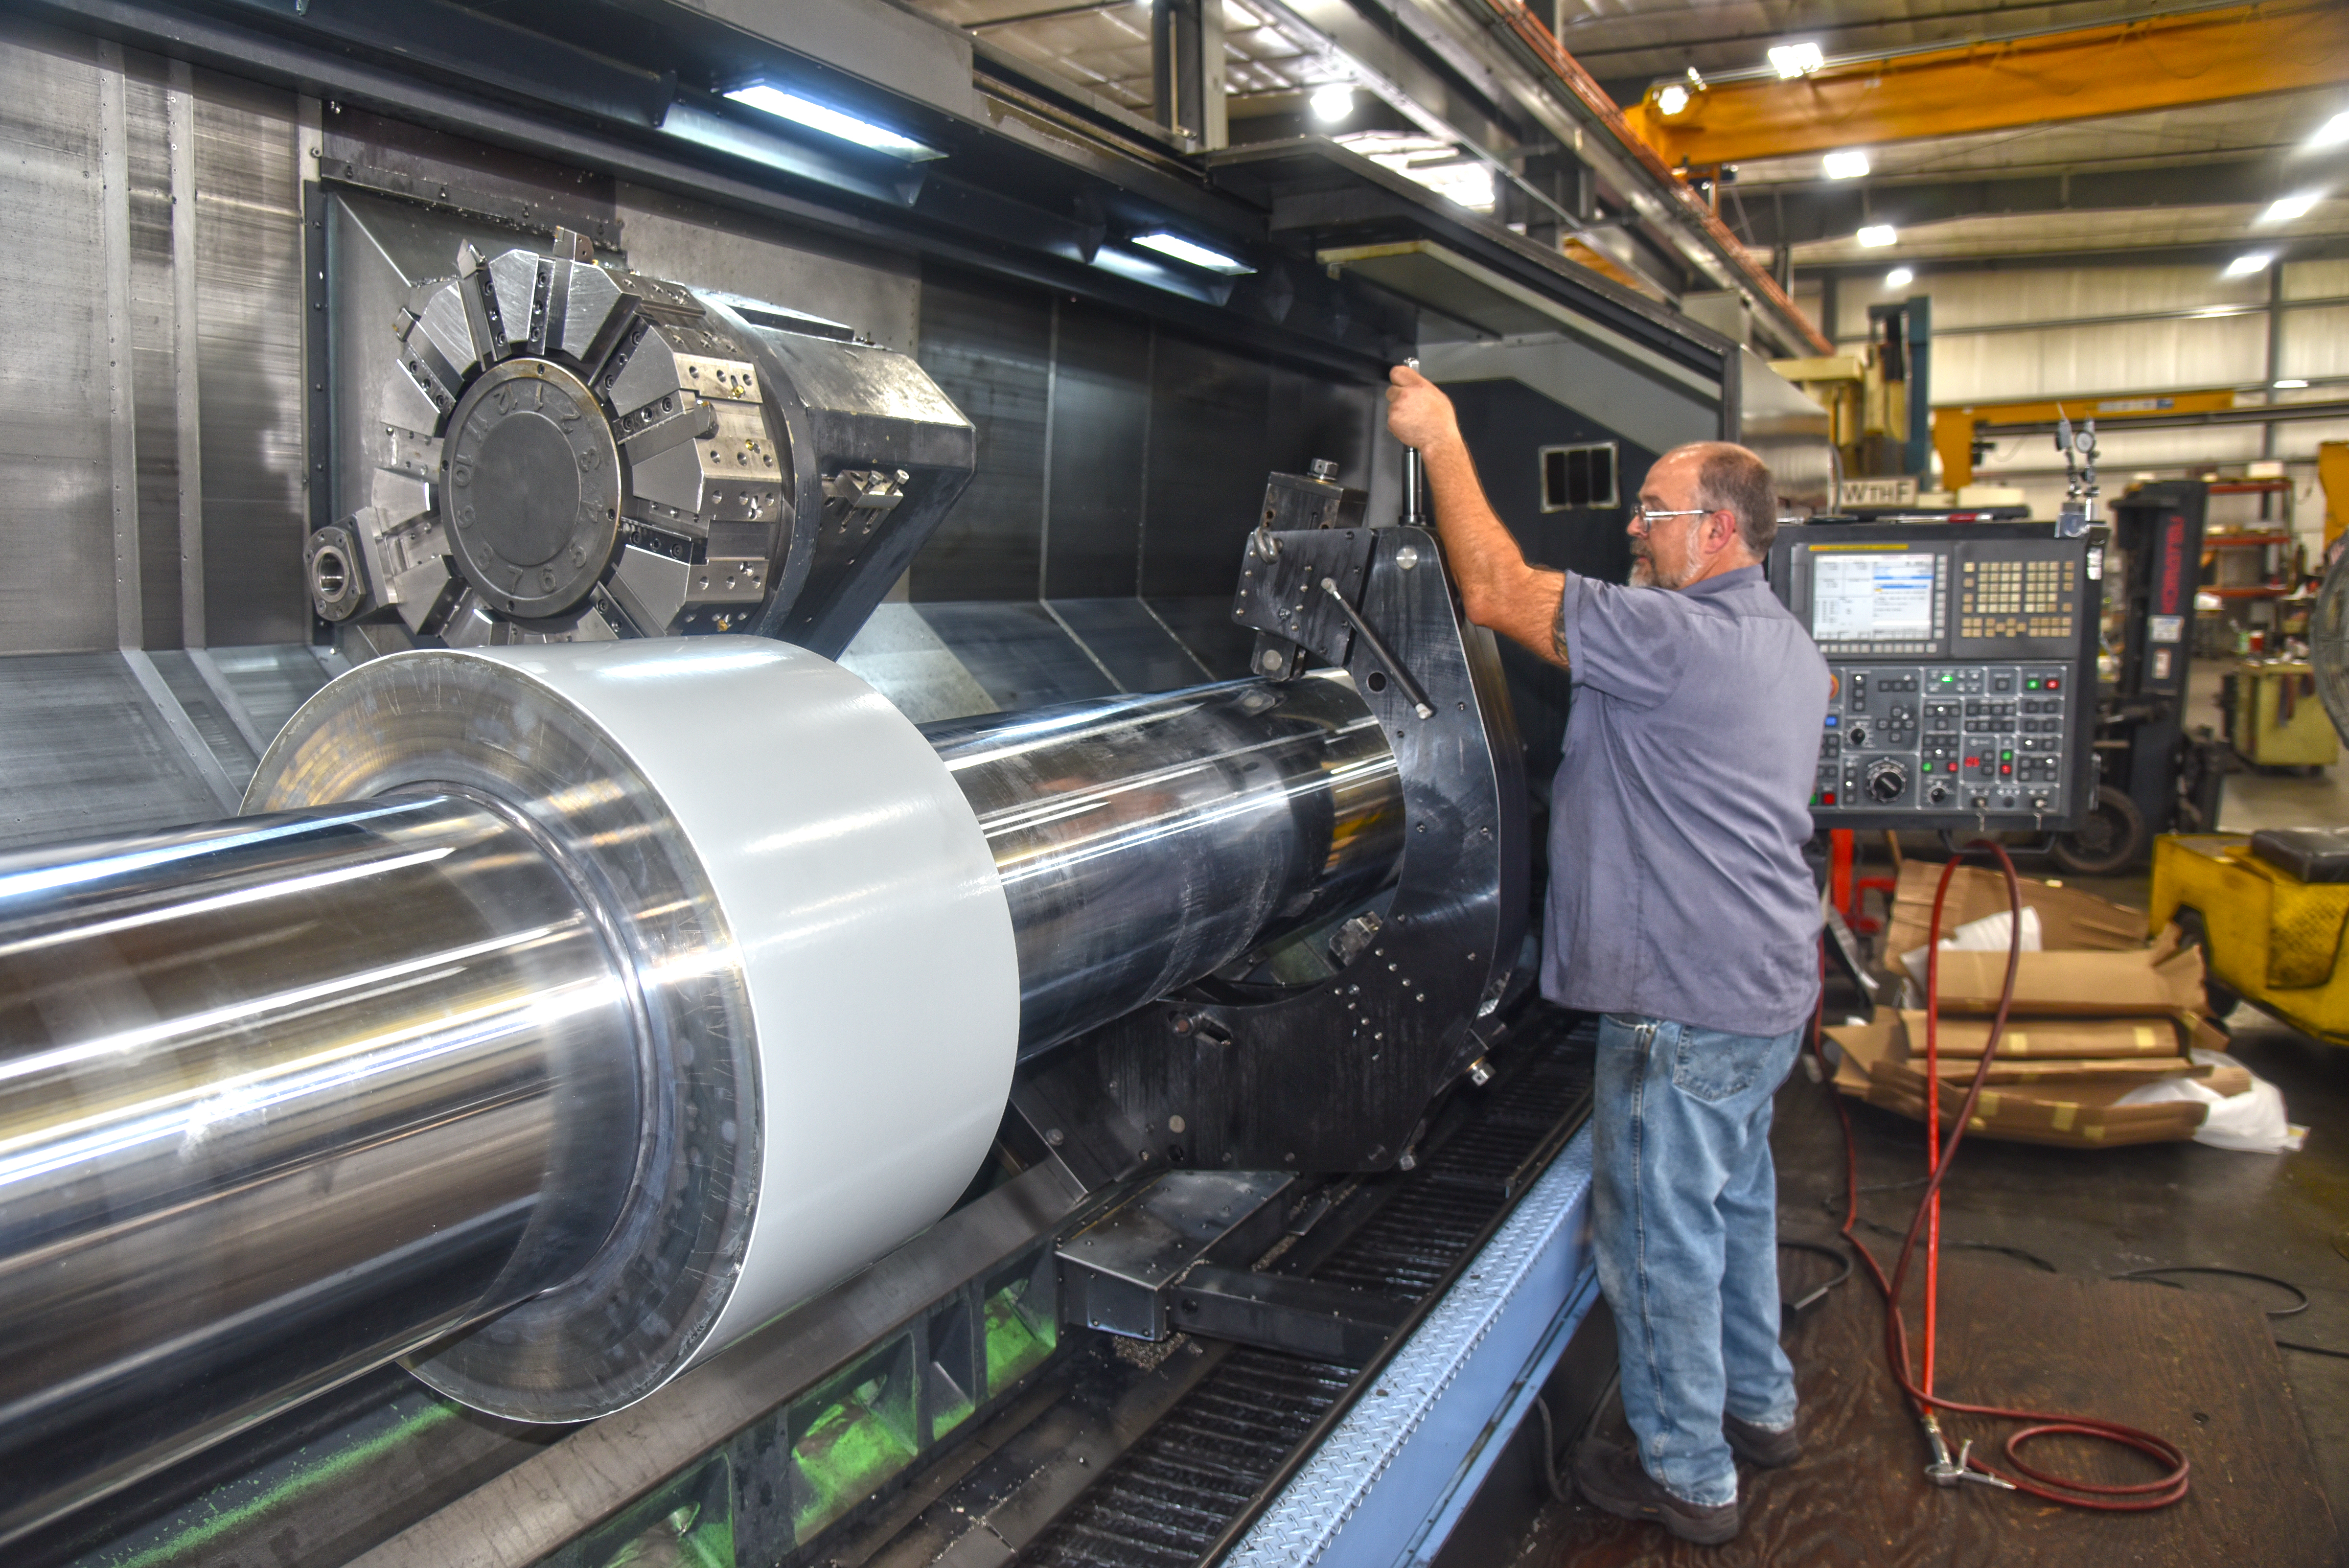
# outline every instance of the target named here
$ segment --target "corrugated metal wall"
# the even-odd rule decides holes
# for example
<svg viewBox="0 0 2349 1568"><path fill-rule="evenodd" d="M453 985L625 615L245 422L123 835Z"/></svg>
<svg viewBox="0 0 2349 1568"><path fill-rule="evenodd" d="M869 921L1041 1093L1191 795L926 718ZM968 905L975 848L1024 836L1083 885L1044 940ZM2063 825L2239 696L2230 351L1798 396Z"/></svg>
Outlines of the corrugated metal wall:
<svg viewBox="0 0 2349 1568"><path fill-rule="evenodd" d="M2349 261L2306 261L2228 279L2217 265L2025 269L1934 273L1897 290L1844 278L1837 288L1831 334L1846 345L1867 340L1868 306L1917 293L1930 296L1933 322L1931 397L1934 404L2236 388L2240 403L2257 403L2271 380L2349 378ZM2295 482L2293 522L2311 541L2321 535L2324 500L2314 481L2314 455L2319 441L2349 439L2349 420L2276 422L2271 445L2260 424L2135 431L2109 423L2099 431L2106 489L2115 493L2141 472L2168 477L2274 457ZM1977 482L2023 489L2037 515L2052 517L2064 492L2060 460L2046 437L2002 440L1977 471ZM2214 497L2213 522L2241 522L2261 515L2258 497ZM2349 394L2349 385L2275 390L2276 401L2333 400ZM2282 301L2273 363L2270 364L2271 288ZM1804 303L1816 312L1820 294L1813 287ZM2126 316L2161 319L2099 320Z"/></svg>
<svg viewBox="0 0 2349 1568"><path fill-rule="evenodd" d="M91 40L10 24L0 29L0 205L13 244L0 298L15 338L0 364L0 460L11 477L0 497L0 652L277 641L306 634L301 589L300 220L293 101Z"/></svg>

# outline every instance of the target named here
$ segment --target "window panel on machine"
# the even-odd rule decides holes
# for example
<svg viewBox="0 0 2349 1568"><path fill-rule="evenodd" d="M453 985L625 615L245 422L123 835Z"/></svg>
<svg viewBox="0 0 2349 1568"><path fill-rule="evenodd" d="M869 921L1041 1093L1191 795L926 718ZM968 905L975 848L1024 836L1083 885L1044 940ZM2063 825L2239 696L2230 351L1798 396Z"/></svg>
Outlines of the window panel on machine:
<svg viewBox="0 0 2349 1568"><path fill-rule="evenodd" d="M1578 509L1610 509L1619 505L1617 443L1603 442L1546 447L1539 450L1543 513Z"/></svg>

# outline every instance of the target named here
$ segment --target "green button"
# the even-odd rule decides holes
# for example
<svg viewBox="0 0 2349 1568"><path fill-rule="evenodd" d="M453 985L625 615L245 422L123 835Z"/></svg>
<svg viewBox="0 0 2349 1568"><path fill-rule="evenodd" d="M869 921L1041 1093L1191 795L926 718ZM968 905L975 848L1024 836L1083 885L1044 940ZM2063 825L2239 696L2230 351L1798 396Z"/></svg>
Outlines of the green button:
<svg viewBox="0 0 2349 1568"><path fill-rule="evenodd" d="M2001 751L2001 762L2011 762L2013 758L2014 753L2011 751Z"/></svg>

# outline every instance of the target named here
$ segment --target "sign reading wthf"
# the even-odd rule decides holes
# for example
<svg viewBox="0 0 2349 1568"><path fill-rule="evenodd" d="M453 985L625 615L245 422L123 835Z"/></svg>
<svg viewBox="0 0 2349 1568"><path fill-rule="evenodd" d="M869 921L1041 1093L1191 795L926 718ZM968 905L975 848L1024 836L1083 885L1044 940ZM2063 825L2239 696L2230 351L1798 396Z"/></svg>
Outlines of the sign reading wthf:
<svg viewBox="0 0 2349 1568"><path fill-rule="evenodd" d="M1918 503L1919 481L1910 475L1894 478L1871 478L1842 481L1838 504L1843 508L1910 506Z"/></svg>

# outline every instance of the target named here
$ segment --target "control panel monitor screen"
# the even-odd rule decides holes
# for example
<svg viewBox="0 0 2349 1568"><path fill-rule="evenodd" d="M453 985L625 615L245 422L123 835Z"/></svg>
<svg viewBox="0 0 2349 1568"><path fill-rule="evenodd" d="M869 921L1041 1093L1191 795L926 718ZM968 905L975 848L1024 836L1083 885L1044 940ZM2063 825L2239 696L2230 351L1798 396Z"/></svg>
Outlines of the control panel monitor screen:
<svg viewBox="0 0 2349 1568"><path fill-rule="evenodd" d="M1821 643L1865 642L1929 639L1936 633L1937 556L1926 553L1887 555L1825 553L1813 557L1812 630Z"/></svg>

